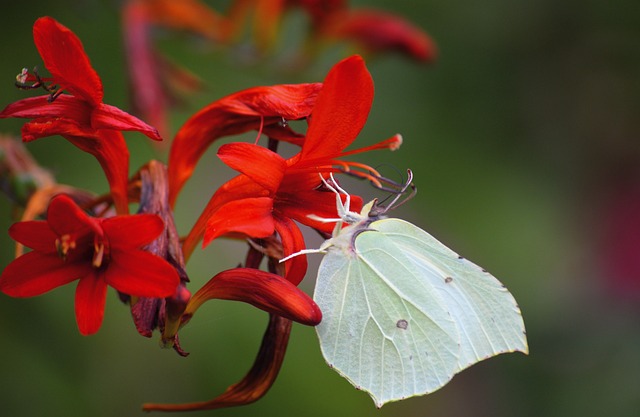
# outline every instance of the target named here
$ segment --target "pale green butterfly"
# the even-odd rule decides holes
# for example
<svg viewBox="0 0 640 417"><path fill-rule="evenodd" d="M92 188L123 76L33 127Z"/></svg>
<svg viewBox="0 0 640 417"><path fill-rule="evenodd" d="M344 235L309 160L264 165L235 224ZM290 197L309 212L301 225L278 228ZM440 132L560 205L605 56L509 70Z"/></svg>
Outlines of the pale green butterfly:
<svg viewBox="0 0 640 417"><path fill-rule="evenodd" d="M514 298L500 282L485 270L458 255L423 230L403 220L385 217L387 210L392 207L411 182L411 170L410 178L395 200L385 208L378 206L375 200L366 205L359 214L349 211L349 195L332 180L333 186L323 180L326 186L336 194L339 219L315 219L327 222L336 222L333 237L324 242L319 249L306 249L284 259L303 253L326 252L319 269L313 298L323 313L322 321L316 328L323 355L328 364L357 388L369 393L378 407L388 402L430 393L442 387L457 373L478 362L499 354L518 351L528 353L526 335L521 312ZM339 193L347 195L343 204Z"/></svg>

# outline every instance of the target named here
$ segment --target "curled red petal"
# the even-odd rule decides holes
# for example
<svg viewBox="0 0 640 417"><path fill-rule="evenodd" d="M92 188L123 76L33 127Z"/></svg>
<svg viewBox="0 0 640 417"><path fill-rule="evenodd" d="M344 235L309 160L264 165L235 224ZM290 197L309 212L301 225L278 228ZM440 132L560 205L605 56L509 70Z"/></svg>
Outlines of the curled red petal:
<svg viewBox="0 0 640 417"><path fill-rule="evenodd" d="M103 320L106 301L107 284L95 269L92 273L79 280L75 295L75 311L77 324L81 334L86 336L96 333L99 329Z"/></svg>
<svg viewBox="0 0 640 417"><path fill-rule="evenodd" d="M317 159L335 156L353 142L365 124L372 104L374 93L373 81L361 56L352 56L339 62L330 70L325 79L312 114L307 132L307 137L301 151L301 160Z"/></svg>
<svg viewBox="0 0 640 417"><path fill-rule="evenodd" d="M50 72L58 86L65 89L73 94L82 98L95 106L102 102L103 96L103 88L102 83L98 75L91 65L79 38L69 29L50 17L41 17L34 22L33 32L35 44L44 62L45 66Z"/></svg>
<svg viewBox="0 0 640 417"><path fill-rule="evenodd" d="M283 253L285 257L305 249L305 245L303 236L299 228L292 219L283 216L275 215L274 217L276 221L275 226L276 231L280 236L283 247ZM292 258L285 263L285 278L294 285L298 285L305 276L308 264L306 255L299 255Z"/></svg>
<svg viewBox="0 0 640 417"><path fill-rule="evenodd" d="M0 279L0 290L11 297L31 297L43 294L53 289L83 277L92 272L91 262L65 262L56 254L44 254L34 251L25 254L15 259L3 270Z"/></svg>
<svg viewBox="0 0 640 417"><path fill-rule="evenodd" d="M208 401L183 404L157 404L149 403L143 405L143 411L185 411L206 410L245 405L256 401L266 394L276 379L284 359L291 329L291 320L271 314L270 320L257 356L251 369L241 381L227 388L225 392L212 400Z"/></svg>
<svg viewBox="0 0 640 417"><path fill-rule="evenodd" d="M225 97L210 104L191 117L178 131L173 141L170 152L168 166L170 191L169 202L173 206L181 189L194 170L195 166L202 155L214 141L222 137L241 133L282 122L283 117L286 120L296 120L306 117L310 114L322 84L314 83L312 84L284 85L251 88Z"/></svg>
<svg viewBox="0 0 640 417"><path fill-rule="evenodd" d="M240 142L236 142L221 146L217 154L225 164L250 178L267 189L270 193L275 194L279 187L286 170L286 160L276 153L263 147L253 144Z"/></svg>
<svg viewBox="0 0 640 417"><path fill-rule="evenodd" d="M94 110L91 115L91 126L95 129L107 129L121 131L136 131L142 133L153 140L160 141L162 139L158 131L155 127L151 126L134 116L114 106L103 104L99 104Z"/></svg>
<svg viewBox="0 0 640 417"><path fill-rule="evenodd" d="M97 131L72 119L56 118L50 118L48 117L35 119L24 124L21 129L22 138L24 142L28 142L45 137L60 135L64 137L81 137L87 139L92 139L96 137Z"/></svg>
<svg viewBox="0 0 640 417"><path fill-rule="evenodd" d="M293 284L281 276L264 271L251 268L235 268L218 273L193 295L184 313L186 317L190 318L204 302L213 299L221 299L245 302L265 311L281 316L306 325L317 325L321 320L321 311L314 301L305 293Z"/></svg>
<svg viewBox="0 0 640 417"><path fill-rule="evenodd" d="M49 118L62 118L68 120L73 120L79 125L90 127L90 119L93 108L85 101L69 94L60 94L54 101L49 102L50 95L25 98L12 103L6 106L0 114L0 118L7 118L12 117L33 119L46 117Z"/></svg>
<svg viewBox="0 0 640 417"><path fill-rule="evenodd" d="M274 231L274 222L272 213L273 209L273 199L268 197L258 197L256 198L249 198L232 201L220 207L208 221L205 229L203 245L206 246L213 240L220 236L232 233L244 235L259 238L269 237Z"/></svg>
<svg viewBox="0 0 640 417"><path fill-rule="evenodd" d="M163 220L158 215L152 214L137 214L135 215L124 215L107 218L102 221L102 226L104 233L108 238L112 248L139 248L152 242L164 231L165 227Z"/></svg>
<svg viewBox="0 0 640 417"><path fill-rule="evenodd" d="M162 258L145 251L130 249L126 251L112 250L109 264L104 274L104 280L111 286L121 292L132 296L161 298L168 297L174 294L180 281L177 271L171 264Z"/></svg>
<svg viewBox="0 0 640 417"><path fill-rule="evenodd" d="M69 197L65 195L58 195L53 198L50 203L47 212L47 222L51 229L59 236L68 234L76 236L92 235L96 233L102 235L102 230L97 220L89 216Z"/></svg>

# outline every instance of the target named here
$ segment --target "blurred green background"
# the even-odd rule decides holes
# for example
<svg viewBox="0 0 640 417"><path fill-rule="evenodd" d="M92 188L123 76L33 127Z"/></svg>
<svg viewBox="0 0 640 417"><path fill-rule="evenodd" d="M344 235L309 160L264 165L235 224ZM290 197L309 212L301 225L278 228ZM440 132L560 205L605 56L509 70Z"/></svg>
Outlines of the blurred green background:
<svg viewBox="0 0 640 417"><path fill-rule="evenodd" d="M406 140L399 152L367 154L360 159L391 174L411 166L420 193L395 214L421 226L461 254L488 269L510 289L523 309L531 355L507 354L473 366L436 393L376 409L366 394L357 391L324 364L313 329L295 324L282 371L267 397L246 407L199 413L224 416L640 416L640 89L640 9L635 1L474 1L354 0L352 5L379 7L405 16L434 36L441 54L436 65L424 66L392 54L367 61L376 85L376 96L368 124L354 145L363 147L399 132ZM192 355L185 359L136 334L127 310L110 291L104 325L96 336L80 337L73 317L73 285L33 299L13 299L0 293L0 401L3 416L137 416L142 402L186 402L210 399L241 378L252 364L268 315L249 306L221 301L208 303L181 334L182 345ZM77 33L105 85L105 103L128 108L126 72L117 1L51 1L6 2L0 15L0 78L3 82L0 106L33 94L13 88L14 77L22 67L42 66L31 37L32 22L41 15L51 15ZM205 79L208 86L171 115L173 132L200 107L229 93L252 86L320 80L335 61L353 50L336 46L303 72L292 74L282 56L249 63L237 53L215 49L190 36L161 31L158 45L172 58ZM29 151L62 182L103 193L108 188L97 163L59 137L29 143ZM184 234L217 185L230 176L211 151L206 154L178 202L176 217ZM195 254L187 268L196 289L218 271L234 266L244 257L243 245L220 241ZM132 171L151 158L165 159L141 134L130 134ZM4 232L0 237L0 266L9 263L14 246ZM305 25L298 13L287 20L285 32L291 40ZM22 120L2 120L0 132L18 134ZM2 230L10 226L10 204L0 200ZM314 276L312 267L301 288L312 293ZM376 196L373 189L354 184L367 199ZM308 246L317 246L321 239L311 235ZM208 2L216 8L227 2Z"/></svg>

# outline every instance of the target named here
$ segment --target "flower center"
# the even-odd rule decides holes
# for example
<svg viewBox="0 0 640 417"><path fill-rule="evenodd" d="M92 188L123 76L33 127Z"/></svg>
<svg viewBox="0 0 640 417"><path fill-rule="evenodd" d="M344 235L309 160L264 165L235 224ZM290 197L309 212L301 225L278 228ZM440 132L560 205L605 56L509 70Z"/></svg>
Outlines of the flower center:
<svg viewBox="0 0 640 417"><path fill-rule="evenodd" d="M69 251L76 248L76 243L75 239L73 239L71 235L66 234L55 240L55 244L58 255L65 261L69 252Z"/></svg>
<svg viewBox="0 0 640 417"><path fill-rule="evenodd" d="M92 263L95 268L100 268L102 265L105 255L105 246L103 242L100 242L96 240L94 243L94 250L93 261Z"/></svg>

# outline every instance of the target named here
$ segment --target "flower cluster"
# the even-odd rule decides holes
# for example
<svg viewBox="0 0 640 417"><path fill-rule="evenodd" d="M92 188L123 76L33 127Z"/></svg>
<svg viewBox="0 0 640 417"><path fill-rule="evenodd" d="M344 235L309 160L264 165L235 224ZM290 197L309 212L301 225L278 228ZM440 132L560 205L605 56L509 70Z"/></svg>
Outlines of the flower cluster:
<svg viewBox="0 0 640 417"><path fill-rule="evenodd" d="M343 1L235 1L227 14L217 14L195 0L176 2L165 0L141 0L124 3L123 17L131 74L136 81L136 107L151 125L118 108L104 103L102 82L90 62L77 35L51 17L38 18L33 27L34 40L49 76L25 69L18 74L16 85L23 89L43 89L46 94L16 101L0 111L0 118L26 118L21 134L24 142L59 135L97 159L109 183L109 192L102 196L58 183L47 173L20 201L24 202L22 221L15 223L8 232L18 245L17 257L0 274L0 291L12 297L33 297L76 280L75 315L80 334L89 335L99 331L103 318L108 285L115 289L120 299L129 305L136 330L148 338L158 329L163 343L185 356L178 339L178 330L189 323L203 303L215 299L243 301L269 313L270 319L256 362L244 379L211 401L189 404L146 404L146 410L183 410L210 409L250 403L265 395L279 372L293 321L312 326L321 322L321 312L312 299L297 287L307 273L307 258L301 254L282 264L277 261L306 248L300 226L308 227L327 237L333 226L317 218L336 218L335 194L326 185L339 173L347 173L379 183L379 173L364 164L346 160L352 154L379 149L397 150L402 140L398 134L373 145L347 151L365 125L374 97L373 81L361 56L351 56L335 64L322 83L286 84L250 88L216 100L190 117L171 139L166 165L152 160L132 174L129 170L129 153L122 131L137 131L156 141L163 140L154 124L166 135L168 128L164 123L165 100L151 68L168 68L150 48L148 26L159 25L195 31L217 42L229 42L252 7L266 17L254 27L262 48L272 44L280 18L291 7L301 7L311 15L313 37L355 38L371 50L397 48L423 60L432 58L433 49L429 40L403 21L378 12L350 10ZM269 138L265 148L257 143L234 142L218 147L217 156L239 174L211 193L211 199L183 238L179 234L172 216L181 191L203 155L218 139L252 131ZM204 247L219 238L242 238L248 242L246 258L240 267L212 272L213 277L191 294L186 264L201 241ZM298 149L289 159L277 153L281 141ZM293 130L290 121L306 121L304 132ZM362 198L352 195L351 203L354 210L362 208ZM182 81L190 81L185 73L173 71ZM259 269L266 257L268 270ZM29 169L40 169L33 161ZM133 204L138 213L130 214Z"/></svg>

